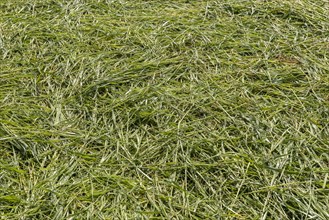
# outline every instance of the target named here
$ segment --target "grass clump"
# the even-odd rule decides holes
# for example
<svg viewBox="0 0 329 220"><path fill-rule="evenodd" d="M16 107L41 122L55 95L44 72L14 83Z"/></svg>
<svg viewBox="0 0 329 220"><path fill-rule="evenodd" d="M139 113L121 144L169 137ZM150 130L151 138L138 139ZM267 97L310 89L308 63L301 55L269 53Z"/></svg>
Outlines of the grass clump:
<svg viewBox="0 0 329 220"><path fill-rule="evenodd" d="M214 1L119 1L5 0L0 3L0 213L1 219L246 219L328 219L329 123L329 53L329 4L325 1L240 1L234 0Z"/></svg>

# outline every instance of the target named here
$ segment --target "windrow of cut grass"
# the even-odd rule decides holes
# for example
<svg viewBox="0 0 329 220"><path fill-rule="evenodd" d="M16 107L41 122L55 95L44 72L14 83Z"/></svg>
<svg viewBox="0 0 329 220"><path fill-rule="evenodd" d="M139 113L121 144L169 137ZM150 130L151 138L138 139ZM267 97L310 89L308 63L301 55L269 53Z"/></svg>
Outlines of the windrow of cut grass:
<svg viewBox="0 0 329 220"><path fill-rule="evenodd" d="M125 0L1 0L0 5L0 219L329 219L329 147L329 2L322 0L255 0L211 0L207 1L187 0Z"/></svg>

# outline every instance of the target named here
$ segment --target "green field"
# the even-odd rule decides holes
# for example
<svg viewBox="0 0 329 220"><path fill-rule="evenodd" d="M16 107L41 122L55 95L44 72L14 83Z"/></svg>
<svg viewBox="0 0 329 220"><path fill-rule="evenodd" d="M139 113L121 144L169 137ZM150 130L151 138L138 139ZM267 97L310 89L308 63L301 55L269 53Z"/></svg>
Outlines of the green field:
<svg viewBox="0 0 329 220"><path fill-rule="evenodd" d="M0 219L72 220L77 219L305 219L329 220L329 0L323 0L115 0L0 0Z"/></svg>

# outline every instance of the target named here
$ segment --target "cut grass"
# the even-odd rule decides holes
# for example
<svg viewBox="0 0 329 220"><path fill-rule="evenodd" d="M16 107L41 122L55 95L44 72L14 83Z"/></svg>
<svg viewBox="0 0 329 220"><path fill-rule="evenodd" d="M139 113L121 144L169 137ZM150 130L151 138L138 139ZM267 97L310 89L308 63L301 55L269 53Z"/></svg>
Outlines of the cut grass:
<svg viewBox="0 0 329 220"><path fill-rule="evenodd" d="M252 219L329 219L329 199L329 128L329 2L317 0L281 1L242 1L238 0L210 1L128 1L82 0L72 1L50 0L4 0L0 4L0 219Z"/></svg>

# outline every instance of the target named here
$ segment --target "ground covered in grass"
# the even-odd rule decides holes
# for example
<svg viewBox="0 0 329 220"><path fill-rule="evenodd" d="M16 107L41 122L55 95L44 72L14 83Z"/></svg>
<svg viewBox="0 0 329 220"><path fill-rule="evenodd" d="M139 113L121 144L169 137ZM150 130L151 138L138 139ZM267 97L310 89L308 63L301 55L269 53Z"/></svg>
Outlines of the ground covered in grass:
<svg viewBox="0 0 329 220"><path fill-rule="evenodd" d="M125 0L1 0L0 8L0 219L329 219L329 2L325 0L290 0L258 1L240 0Z"/></svg>

